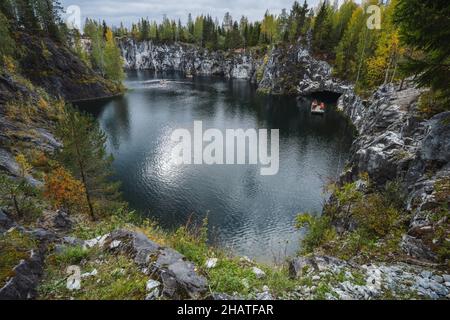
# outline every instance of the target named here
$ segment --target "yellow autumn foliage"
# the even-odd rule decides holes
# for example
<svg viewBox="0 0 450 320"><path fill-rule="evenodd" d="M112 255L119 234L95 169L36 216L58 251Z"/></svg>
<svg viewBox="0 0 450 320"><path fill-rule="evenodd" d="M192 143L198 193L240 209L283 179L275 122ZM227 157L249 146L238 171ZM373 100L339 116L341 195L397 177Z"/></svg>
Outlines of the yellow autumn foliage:
<svg viewBox="0 0 450 320"><path fill-rule="evenodd" d="M28 162L25 156L21 153L18 153L20 154L16 155L15 159L18 165L19 169L20 175L22 178L28 175L31 171L32 167Z"/></svg>

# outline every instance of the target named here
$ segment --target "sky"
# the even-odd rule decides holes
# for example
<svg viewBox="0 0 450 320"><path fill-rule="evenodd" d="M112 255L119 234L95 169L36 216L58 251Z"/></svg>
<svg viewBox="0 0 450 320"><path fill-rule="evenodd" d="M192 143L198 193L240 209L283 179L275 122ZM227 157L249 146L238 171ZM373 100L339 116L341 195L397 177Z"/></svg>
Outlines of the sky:
<svg viewBox="0 0 450 320"><path fill-rule="evenodd" d="M61 4L66 8L71 5L76 5L80 7L81 11L81 20L84 21L87 17L96 19L105 20L108 24L118 26L122 20L127 27L142 17L147 17L151 20L161 21L165 13L171 19L180 19L184 24L187 20L188 12L194 16L202 14L210 14L213 18L217 17L221 22L225 12L230 12L234 19L238 19L243 15L247 16L251 21L260 20L267 9L272 13L279 14L283 8L290 9L295 0L158 0L61 0ZM310 6L316 6L319 0L306 0ZM304 0L298 0L302 4Z"/></svg>

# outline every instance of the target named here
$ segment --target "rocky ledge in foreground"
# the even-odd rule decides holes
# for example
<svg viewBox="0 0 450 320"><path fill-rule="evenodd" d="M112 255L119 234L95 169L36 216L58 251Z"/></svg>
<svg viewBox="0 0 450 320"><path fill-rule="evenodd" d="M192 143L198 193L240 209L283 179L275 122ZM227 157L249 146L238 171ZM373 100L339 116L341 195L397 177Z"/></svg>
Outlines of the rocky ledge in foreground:
<svg viewBox="0 0 450 320"><path fill-rule="evenodd" d="M24 228L18 225L2 210L0 210L0 235L2 236L8 233L19 233L21 238L27 238L29 242L28 256L18 261L17 265L13 267L10 273L11 277L7 281L0 289L0 300L16 300L35 299L37 296L37 288L43 275L45 255L47 254L49 245L55 241L57 237L55 233L41 228L30 230ZM52 220L61 226L61 220L68 221L67 215L61 212L53 212L48 221ZM1 252L6 255L12 252Z"/></svg>
<svg viewBox="0 0 450 320"><path fill-rule="evenodd" d="M161 288L161 293L165 298L174 299L198 299L203 297L207 292L208 287L206 278L196 272L195 265L178 252L170 248L161 246L147 238L143 233L136 232L120 229L95 239L85 241L84 245L90 247L97 246L104 249L125 254L132 258L139 267L142 272L150 276L150 282L156 291L150 293L149 298L158 298Z"/></svg>
<svg viewBox="0 0 450 320"><path fill-rule="evenodd" d="M402 263L391 264L381 263L376 263L360 265L327 256L318 256L299 257L292 259L289 264L289 272L292 277L306 279L305 284L299 287L293 292L288 294L289 298L310 299L311 295L319 293L323 299L332 300L351 300L388 299L409 299L413 298L438 299L450 299L450 274L428 268Z"/></svg>

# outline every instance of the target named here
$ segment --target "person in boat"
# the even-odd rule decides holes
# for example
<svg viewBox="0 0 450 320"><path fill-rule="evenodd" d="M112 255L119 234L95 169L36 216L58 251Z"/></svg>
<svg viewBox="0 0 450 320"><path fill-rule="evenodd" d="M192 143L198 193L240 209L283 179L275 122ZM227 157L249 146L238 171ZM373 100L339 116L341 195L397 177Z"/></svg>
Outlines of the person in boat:
<svg viewBox="0 0 450 320"><path fill-rule="evenodd" d="M311 107L312 110L315 110L317 108L318 104L317 100L313 100Z"/></svg>
<svg viewBox="0 0 450 320"><path fill-rule="evenodd" d="M320 104L320 110L324 110L323 111L325 110L325 105L322 101Z"/></svg>

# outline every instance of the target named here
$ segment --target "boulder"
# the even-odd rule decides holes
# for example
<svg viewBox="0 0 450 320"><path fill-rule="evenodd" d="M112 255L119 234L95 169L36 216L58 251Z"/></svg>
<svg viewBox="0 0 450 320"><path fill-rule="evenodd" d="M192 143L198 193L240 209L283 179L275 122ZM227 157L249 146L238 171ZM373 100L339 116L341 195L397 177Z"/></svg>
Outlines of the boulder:
<svg viewBox="0 0 450 320"><path fill-rule="evenodd" d="M181 260L170 265L167 268L163 268L158 270L162 280L164 289L163 293L166 297L174 299L200 299L207 291L207 282L206 278L196 272L195 267L192 263Z"/></svg>
<svg viewBox="0 0 450 320"><path fill-rule="evenodd" d="M43 215L39 220L38 225L43 228L50 229L61 232L66 232L71 230L73 222L69 215L65 211L61 210L54 211L46 210Z"/></svg>
<svg viewBox="0 0 450 320"><path fill-rule="evenodd" d="M162 295L171 299L197 299L204 296L207 291L207 279L197 272L195 266L192 262L186 261L185 257L178 252L170 248L162 247L149 239L142 233L125 230L120 229L113 232L107 236L103 244L103 247L113 251L119 251L124 253L130 255L142 270L150 270L152 274L159 278L162 284Z"/></svg>
<svg viewBox="0 0 450 320"><path fill-rule="evenodd" d="M405 253L411 257L423 260L436 261L437 257L436 255L430 248L426 246L420 238L416 238L409 235L403 235L402 240L400 246Z"/></svg>
<svg viewBox="0 0 450 320"><path fill-rule="evenodd" d="M146 300L157 300L155 299L159 298L160 294L161 283L158 281L150 279L150 280L147 281L146 286L146 290L148 293L145 299Z"/></svg>
<svg viewBox="0 0 450 320"><path fill-rule="evenodd" d="M424 139L419 152L421 159L428 161L435 161L445 163L449 162L450 156L450 111L439 114L435 116L428 122L429 130Z"/></svg>
<svg viewBox="0 0 450 320"><path fill-rule="evenodd" d="M41 243L41 245L46 245L56 240L57 239L57 235L52 231L40 228L36 228L26 232L32 236L35 239Z"/></svg>
<svg viewBox="0 0 450 320"><path fill-rule="evenodd" d="M14 226L14 223L3 210L0 209L0 233L2 230L5 231L9 229Z"/></svg>
<svg viewBox="0 0 450 320"><path fill-rule="evenodd" d="M305 271L309 269L317 270L317 265L313 257L294 257L296 258L292 258L288 263L288 266L289 274L291 278L298 278L303 276Z"/></svg>
<svg viewBox="0 0 450 320"><path fill-rule="evenodd" d="M252 270L252 271L255 275L257 279L261 279L265 277L266 275L266 273L264 271L257 267L253 267Z"/></svg>
<svg viewBox="0 0 450 320"><path fill-rule="evenodd" d="M42 275L43 271L44 257L37 251L33 250L30 255L30 259L22 260L13 270L14 276L8 280L4 287L0 289L0 300L23 300L36 298L36 288Z"/></svg>
<svg viewBox="0 0 450 320"><path fill-rule="evenodd" d="M312 271L316 272L329 271L335 271L349 266L348 263L342 260L329 256L314 255L312 256L302 256L293 258L288 262L288 266L289 274L291 278L298 278L304 276L306 272Z"/></svg>

